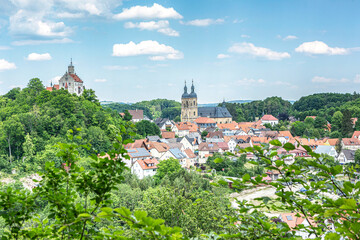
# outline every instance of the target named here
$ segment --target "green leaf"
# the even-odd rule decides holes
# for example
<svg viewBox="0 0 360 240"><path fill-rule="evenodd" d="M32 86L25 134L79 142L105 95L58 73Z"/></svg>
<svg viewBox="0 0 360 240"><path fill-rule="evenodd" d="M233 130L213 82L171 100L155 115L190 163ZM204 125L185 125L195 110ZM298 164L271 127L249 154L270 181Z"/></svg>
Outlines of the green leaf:
<svg viewBox="0 0 360 240"><path fill-rule="evenodd" d="M291 143L287 142L289 143L285 143L283 146L284 149L288 151L296 149L295 148L295 146Z"/></svg>
<svg viewBox="0 0 360 240"><path fill-rule="evenodd" d="M340 235L339 235L336 233L328 233L327 235L326 233L325 240L340 240Z"/></svg>
<svg viewBox="0 0 360 240"><path fill-rule="evenodd" d="M86 213L81 213L83 214L79 214L78 217L81 218L89 218L92 216L90 214Z"/></svg>
<svg viewBox="0 0 360 240"><path fill-rule="evenodd" d="M269 143L274 146L282 146L281 142L279 140L275 139L276 140L271 140Z"/></svg>
<svg viewBox="0 0 360 240"><path fill-rule="evenodd" d="M214 163L222 163L223 161L223 159L221 158L216 158L214 161Z"/></svg>
<svg viewBox="0 0 360 240"><path fill-rule="evenodd" d="M250 178L251 178L249 174L245 174L245 176L244 174L242 178L244 182L250 180Z"/></svg>

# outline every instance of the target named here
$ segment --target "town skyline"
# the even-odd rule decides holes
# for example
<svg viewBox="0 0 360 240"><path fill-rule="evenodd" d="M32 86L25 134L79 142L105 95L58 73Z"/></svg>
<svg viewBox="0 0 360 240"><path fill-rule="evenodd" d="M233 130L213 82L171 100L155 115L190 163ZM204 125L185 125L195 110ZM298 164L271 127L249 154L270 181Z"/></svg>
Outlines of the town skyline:
<svg viewBox="0 0 360 240"><path fill-rule="evenodd" d="M65 73L72 57L76 71L86 87L94 89L101 101L130 102L163 98L180 101L185 79L190 84L193 79L200 104L237 100L261 100L275 95L288 100L296 100L303 96L323 92L353 92L360 88L360 73L359 68L360 46L358 42L360 22L356 11L360 6L360 2L348 1L309 1L266 3L259 1L199 1L190 3L185 1L102 1L94 0L89 3L68 0L40 1L29 0L17 1L6 1L0 8L0 95L4 94L14 87L25 87L29 79L39 77L47 87L51 81L55 82Z"/></svg>

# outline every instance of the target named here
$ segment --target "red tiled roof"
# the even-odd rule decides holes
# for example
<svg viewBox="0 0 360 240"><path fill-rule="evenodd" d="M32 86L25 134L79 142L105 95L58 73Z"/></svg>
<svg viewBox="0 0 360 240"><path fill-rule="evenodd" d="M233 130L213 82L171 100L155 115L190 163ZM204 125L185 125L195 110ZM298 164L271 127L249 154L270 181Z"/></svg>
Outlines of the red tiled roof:
<svg viewBox="0 0 360 240"><path fill-rule="evenodd" d="M184 151L188 158L196 158L196 156L191 149L185 149Z"/></svg>
<svg viewBox="0 0 360 240"><path fill-rule="evenodd" d="M158 168L157 165L159 162L155 159L146 159L142 160L137 160L137 162L143 170L151 169L155 169ZM153 166L148 166L152 164L153 164Z"/></svg>
<svg viewBox="0 0 360 240"><path fill-rule="evenodd" d="M139 140L135 140L133 143L129 143L124 146L125 149L138 148L143 148L147 145L143 142L147 141L144 139L137 139Z"/></svg>
<svg viewBox="0 0 360 240"><path fill-rule="evenodd" d="M217 127L220 129L225 129L234 130L238 130L239 128L238 124L234 121L230 123L219 124L218 122Z"/></svg>
<svg viewBox="0 0 360 240"><path fill-rule="evenodd" d="M216 123L215 120L212 119L207 117L200 117L196 119L195 118L195 122L199 124L205 124Z"/></svg>
<svg viewBox="0 0 360 240"><path fill-rule="evenodd" d="M302 217L296 217L297 213L281 213L280 215L282 220L286 223L287 223L290 228L292 229L301 224L303 224L303 223L306 219ZM310 217L309 219L310 223L308 223L312 225L316 224ZM302 216L301 213L300 216ZM290 219L292 220L289 220Z"/></svg>
<svg viewBox="0 0 360 240"><path fill-rule="evenodd" d="M135 119L140 119L140 120L144 119L143 112L143 110L135 109L137 110L128 110L129 114L132 115L132 119L134 120Z"/></svg>
<svg viewBox="0 0 360 240"><path fill-rule="evenodd" d="M344 145L360 145L360 140L356 138L343 138L342 141Z"/></svg>
<svg viewBox="0 0 360 240"><path fill-rule="evenodd" d="M218 142L217 144L219 148L225 151L225 150L229 150L229 147L227 143L225 142Z"/></svg>
<svg viewBox="0 0 360 240"><path fill-rule="evenodd" d="M180 123L176 123L175 125L178 130L189 130L191 132L196 132L198 130L198 126L194 123L186 122L178 122Z"/></svg>
<svg viewBox="0 0 360 240"><path fill-rule="evenodd" d="M59 84L54 84L53 87L47 87L46 86L46 90L51 91L53 91L53 88L56 88L54 89L59 90Z"/></svg>
<svg viewBox="0 0 360 240"><path fill-rule="evenodd" d="M175 132L163 131L161 132L162 138L168 139L173 138L175 138Z"/></svg>
<svg viewBox="0 0 360 240"><path fill-rule="evenodd" d="M359 138L360 135L360 131L354 131L354 134L353 132L352 138Z"/></svg>
<svg viewBox="0 0 360 240"><path fill-rule="evenodd" d="M261 120L266 121L278 121L278 119L271 115L264 115L261 119Z"/></svg>
<svg viewBox="0 0 360 240"><path fill-rule="evenodd" d="M70 74L70 75L74 80L76 82L83 83L83 81L75 74Z"/></svg>
<svg viewBox="0 0 360 240"><path fill-rule="evenodd" d="M307 118L311 118L315 120L316 118L316 116L306 116L305 120Z"/></svg>
<svg viewBox="0 0 360 240"><path fill-rule="evenodd" d="M289 139L293 138L293 137L290 131L279 131L279 136L284 137L289 137Z"/></svg>

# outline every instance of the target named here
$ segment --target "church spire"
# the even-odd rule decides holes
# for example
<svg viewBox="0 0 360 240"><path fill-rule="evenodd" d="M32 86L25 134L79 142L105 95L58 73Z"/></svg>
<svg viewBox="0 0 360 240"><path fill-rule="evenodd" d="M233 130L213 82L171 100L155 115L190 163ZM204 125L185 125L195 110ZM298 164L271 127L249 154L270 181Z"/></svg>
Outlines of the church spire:
<svg viewBox="0 0 360 240"><path fill-rule="evenodd" d="M194 87L193 80L192 80L191 93L194 93Z"/></svg>
<svg viewBox="0 0 360 240"><path fill-rule="evenodd" d="M186 81L185 79L184 93L185 94L187 94L187 90Z"/></svg>

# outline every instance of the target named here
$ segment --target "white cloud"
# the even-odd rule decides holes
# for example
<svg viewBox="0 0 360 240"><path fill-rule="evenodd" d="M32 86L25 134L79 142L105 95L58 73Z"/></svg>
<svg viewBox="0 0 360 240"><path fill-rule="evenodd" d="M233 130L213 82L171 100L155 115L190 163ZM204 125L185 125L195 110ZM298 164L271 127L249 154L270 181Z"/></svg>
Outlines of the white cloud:
<svg viewBox="0 0 360 240"><path fill-rule="evenodd" d="M147 30L151 31L156 30L159 32L169 36L179 36L179 33L169 27L169 21L165 20L160 20L162 21L157 21L141 22L137 23L129 22L125 23L124 26L126 28L137 28L141 30Z"/></svg>
<svg viewBox="0 0 360 240"><path fill-rule="evenodd" d="M13 63L9 62L4 59L0 59L0 72L5 70L9 70L16 69L16 65Z"/></svg>
<svg viewBox="0 0 360 240"><path fill-rule="evenodd" d="M5 50L7 50L12 49L10 47L6 46L0 46L0 51Z"/></svg>
<svg viewBox="0 0 360 240"><path fill-rule="evenodd" d="M182 24L195 26L202 27L203 27L215 24L220 24L224 23L224 19L211 19L207 18L209 19L197 19L186 22L181 22Z"/></svg>
<svg viewBox="0 0 360 240"><path fill-rule="evenodd" d="M102 83L107 81L107 79L96 79L93 81L97 82L101 82Z"/></svg>
<svg viewBox="0 0 360 240"><path fill-rule="evenodd" d="M360 83L360 74L356 74L355 78L354 79L354 83Z"/></svg>
<svg viewBox="0 0 360 240"><path fill-rule="evenodd" d="M350 49L341 48L337 47L329 47L328 45L321 41L314 41L312 42L307 42L303 43L298 47L294 50L297 52L304 53L312 55L312 54L325 55L344 55L349 53L350 51Z"/></svg>
<svg viewBox="0 0 360 240"><path fill-rule="evenodd" d="M345 83L350 81L349 79L343 78L340 79L328 78L320 76L316 76L312 78L312 82L317 83Z"/></svg>
<svg viewBox="0 0 360 240"><path fill-rule="evenodd" d="M62 76L56 76L52 78L51 78L49 82L54 84L58 84L61 77Z"/></svg>
<svg viewBox="0 0 360 240"><path fill-rule="evenodd" d="M53 37L66 37L72 32L71 28L67 27L63 22L56 22L44 20L44 15L41 13L36 13L23 10L19 10L16 14L12 15L9 22L10 23L9 28L10 33L14 35L21 36L30 36Z"/></svg>
<svg viewBox="0 0 360 240"><path fill-rule="evenodd" d="M105 69L110 70L135 70L139 68L135 66L125 66L113 65L111 66L104 66Z"/></svg>
<svg viewBox="0 0 360 240"><path fill-rule="evenodd" d="M282 39L286 41L287 40L293 40L298 39L298 37L293 35L289 35L285 37Z"/></svg>
<svg viewBox="0 0 360 240"><path fill-rule="evenodd" d="M250 36L245 34L242 34L241 37L244 38L250 38Z"/></svg>
<svg viewBox="0 0 360 240"><path fill-rule="evenodd" d="M12 42L12 45L18 46L31 45L50 44L69 43L75 42L74 41L68 38L64 38L62 39L41 40L24 40L16 41Z"/></svg>
<svg viewBox="0 0 360 240"><path fill-rule="evenodd" d="M35 53L31 53L31 55L30 53L26 59L30 61L38 61L51 60L52 58L50 54L48 53L41 54Z"/></svg>
<svg viewBox="0 0 360 240"><path fill-rule="evenodd" d="M125 57L130 56L147 55L151 55L150 58L152 60L179 59L183 59L183 53L179 51L174 49L173 47L158 43L157 41L147 40L148 41L143 41L138 44L131 41L126 44L113 44L113 56Z"/></svg>
<svg viewBox="0 0 360 240"><path fill-rule="evenodd" d="M149 7L145 6L134 6L130 8L124 8L122 12L114 15L114 19L118 20L139 19L181 19L183 18L179 13L174 10L174 8L166 8L161 5L154 3L153 6Z"/></svg>
<svg viewBox="0 0 360 240"><path fill-rule="evenodd" d="M110 15L112 10L121 5L123 1L115 0L55 0L56 4L57 2L57 7L64 8L70 10L75 13L76 14L72 17L78 17L76 13L81 12L88 13L86 14L98 16L105 15ZM68 15L69 18L72 15Z"/></svg>
<svg viewBox="0 0 360 240"><path fill-rule="evenodd" d="M290 58L290 54L286 52L277 52L266 48L260 47L256 47L254 44L250 43L245 42L241 43L237 43L230 47L228 51L231 52L241 54L245 54L252 55L252 56L265 58L271 60L280 60L286 58Z"/></svg>
<svg viewBox="0 0 360 240"><path fill-rule="evenodd" d="M222 54L218 54L217 57L219 59L223 59L231 57L229 56L231 55Z"/></svg>
<svg viewBox="0 0 360 240"><path fill-rule="evenodd" d="M73 19L77 18L81 18L85 17L85 14L81 13L74 13L66 12L62 12L57 14L56 13L56 17L61 18L73 18Z"/></svg>
<svg viewBox="0 0 360 240"><path fill-rule="evenodd" d="M265 80L261 79L262 78L258 79L254 79L250 78L251 79L245 78L240 80L239 80L235 83L238 85L246 86L255 85L263 85L265 84Z"/></svg>

